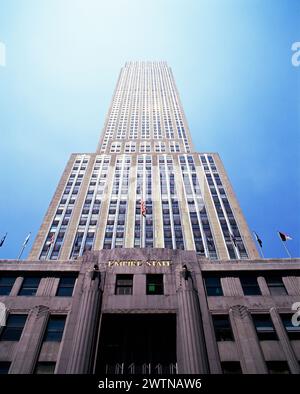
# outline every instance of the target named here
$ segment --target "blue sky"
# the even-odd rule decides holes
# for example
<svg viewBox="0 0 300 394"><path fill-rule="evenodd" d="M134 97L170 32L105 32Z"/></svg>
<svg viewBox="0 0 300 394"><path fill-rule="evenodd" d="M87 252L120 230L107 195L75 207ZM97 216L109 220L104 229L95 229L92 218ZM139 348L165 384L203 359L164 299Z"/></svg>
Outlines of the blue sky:
<svg viewBox="0 0 300 394"><path fill-rule="evenodd" d="M296 0L179 0L108 0L0 0L0 40L6 46L6 67L0 67L0 155L1 174L0 213L0 236L8 232L6 242L0 250L0 258L16 258L28 231L33 233L24 255L27 255L69 156L73 152L93 152L96 147L121 66L128 60L167 60L173 71L197 151L215 151L220 153L250 228L256 230L264 242L265 257L287 257L276 233L279 229L294 237L288 244L293 257L300 256L300 69L291 64L293 42L300 41L300 2Z"/></svg>

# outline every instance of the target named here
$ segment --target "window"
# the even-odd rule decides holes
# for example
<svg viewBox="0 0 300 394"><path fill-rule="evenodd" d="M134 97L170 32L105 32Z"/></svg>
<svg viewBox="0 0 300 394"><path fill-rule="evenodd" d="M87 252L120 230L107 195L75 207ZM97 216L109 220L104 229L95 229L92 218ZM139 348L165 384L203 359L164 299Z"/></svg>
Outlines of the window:
<svg viewBox="0 0 300 394"><path fill-rule="evenodd" d="M208 296L223 296L223 293L221 284L220 277L214 276L210 276L212 277L207 277L203 280L205 280L205 284L206 290Z"/></svg>
<svg viewBox="0 0 300 394"><path fill-rule="evenodd" d="M62 338L65 324L66 317L64 316L55 316L51 315L49 319L45 334L44 341L55 342L60 342Z"/></svg>
<svg viewBox="0 0 300 394"><path fill-rule="evenodd" d="M276 340L278 339L271 319L269 315L259 314L255 315L252 315L253 320L259 340Z"/></svg>
<svg viewBox="0 0 300 394"><path fill-rule="evenodd" d="M36 294L40 281L40 277L25 277L23 280L23 282L20 290L18 295L23 296L33 296Z"/></svg>
<svg viewBox="0 0 300 394"><path fill-rule="evenodd" d="M231 326L228 315L214 315L216 316L212 316L213 322L216 338L217 341L232 341L234 340Z"/></svg>
<svg viewBox="0 0 300 394"><path fill-rule="evenodd" d="M15 277L8 276L4 276L0 278L0 296L3 295L9 295L13 286L15 281Z"/></svg>
<svg viewBox="0 0 300 394"><path fill-rule="evenodd" d="M283 324L286 330L288 336L290 340L300 340L300 326L294 326L292 322L292 314L282 314L281 317Z"/></svg>
<svg viewBox="0 0 300 394"><path fill-rule="evenodd" d="M146 294L149 295L154 294L159 295L164 294L163 279L163 274L147 274L146 277Z"/></svg>
<svg viewBox="0 0 300 394"><path fill-rule="evenodd" d="M240 362L236 361L227 361L225 362L221 362L221 365L223 374L242 374L241 365L240 367Z"/></svg>
<svg viewBox="0 0 300 394"><path fill-rule="evenodd" d="M0 362L0 375L3 374L8 374L8 373L10 366L11 363L9 362Z"/></svg>
<svg viewBox="0 0 300 394"><path fill-rule="evenodd" d="M37 364L34 373L37 374L54 374L55 367L56 363L54 362L37 362Z"/></svg>
<svg viewBox="0 0 300 394"><path fill-rule="evenodd" d="M19 341L20 338L28 315L24 315L12 314L10 315L9 315L7 320L6 325L3 329L0 339L2 341Z"/></svg>
<svg viewBox="0 0 300 394"><path fill-rule="evenodd" d="M60 278L60 279L57 291L56 296L68 297L72 297L73 292L76 278L71 276L69 278L68 276Z"/></svg>
<svg viewBox="0 0 300 394"><path fill-rule="evenodd" d="M265 278L271 295L277 296L275 295L287 295L287 292L282 280L282 278L278 276L266 276Z"/></svg>
<svg viewBox="0 0 300 394"><path fill-rule="evenodd" d="M242 288L243 288L244 295L261 295L261 292L257 281L257 277L255 276L241 276L240 279Z"/></svg>
<svg viewBox="0 0 300 394"><path fill-rule="evenodd" d="M267 361L266 363L268 370L269 374L290 374L290 371L287 362L283 361Z"/></svg>
<svg viewBox="0 0 300 394"><path fill-rule="evenodd" d="M132 294L133 286L133 275L127 274L118 274L116 277L116 283L115 294L120 295L130 295Z"/></svg>

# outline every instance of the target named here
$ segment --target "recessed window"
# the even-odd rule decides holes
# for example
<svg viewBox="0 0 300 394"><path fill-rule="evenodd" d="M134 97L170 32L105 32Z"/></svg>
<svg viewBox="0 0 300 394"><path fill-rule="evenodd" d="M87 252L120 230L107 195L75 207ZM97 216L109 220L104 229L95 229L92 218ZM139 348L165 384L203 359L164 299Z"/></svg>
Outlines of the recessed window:
<svg viewBox="0 0 300 394"><path fill-rule="evenodd" d="M278 338L273 325L270 315L262 314L258 314L256 315L252 315L253 320L259 340L278 340Z"/></svg>
<svg viewBox="0 0 300 394"><path fill-rule="evenodd" d="M233 341L234 339L230 322L229 317L226 315L214 315L213 317L212 315L213 323L217 342L218 341Z"/></svg>
<svg viewBox="0 0 300 394"><path fill-rule="evenodd" d="M223 291L222 289L220 277L214 276L210 276L212 277L204 277L206 290L208 296L223 296Z"/></svg>
<svg viewBox="0 0 300 394"><path fill-rule="evenodd" d="M37 374L54 374L54 372L56 364L55 362L37 362L37 364L34 373Z"/></svg>
<svg viewBox="0 0 300 394"><path fill-rule="evenodd" d="M40 282L40 277L25 277L23 280L23 282L20 290L18 295L21 296L35 296Z"/></svg>
<svg viewBox="0 0 300 394"><path fill-rule="evenodd" d="M221 365L223 374L242 374L242 370L241 367L240 362L236 361L227 361L225 362L221 362Z"/></svg>
<svg viewBox="0 0 300 394"><path fill-rule="evenodd" d="M6 326L3 328L0 339L2 341L19 341L27 318L27 315L15 314L10 314L7 319Z"/></svg>
<svg viewBox="0 0 300 394"><path fill-rule="evenodd" d="M281 277L277 276L273 276L269 275L271 276L266 276L265 279L267 283L271 295L276 296L283 295L287 295L287 292Z"/></svg>
<svg viewBox="0 0 300 394"><path fill-rule="evenodd" d="M0 375L4 374L8 374L11 363L9 362L0 362Z"/></svg>
<svg viewBox="0 0 300 394"><path fill-rule="evenodd" d="M75 282L76 278L73 276L67 277L69 276L65 276L65 277L60 278L58 287L57 291L56 296L69 297L71 297L73 293Z"/></svg>
<svg viewBox="0 0 300 394"><path fill-rule="evenodd" d="M266 363L268 370L269 374L290 374L290 371L287 362L283 361L267 361Z"/></svg>
<svg viewBox="0 0 300 394"><path fill-rule="evenodd" d="M118 274L116 277L116 283L115 294L118 295L130 295L132 294L133 286L133 275L127 274Z"/></svg>
<svg viewBox="0 0 300 394"><path fill-rule="evenodd" d="M288 336L290 340L300 340L300 326L293 325L292 319L293 315L291 314L282 314L281 317L282 321Z"/></svg>
<svg viewBox="0 0 300 394"><path fill-rule="evenodd" d="M47 326L44 338L44 341L51 342L60 342L62 338L65 324L66 317L64 316L50 316Z"/></svg>
<svg viewBox="0 0 300 394"><path fill-rule="evenodd" d="M7 295L9 295L14 284L16 278L11 276L2 276L4 277L0 277L0 296Z"/></svg>
<svg viewBox="0 0 300 394"><path fill-rule="evenodd" d="M261 295L261 292L257 281L257 277L255 276L241 276L240 279L241 285L243 289L244 295Z"/></svg>
<svg viewBox="0 0 300 394"><path fill-rule="evenodd" d="M147 274L146 277L146 294L149 295L159 295L164 294L163 278L163 274Z"/></svg>

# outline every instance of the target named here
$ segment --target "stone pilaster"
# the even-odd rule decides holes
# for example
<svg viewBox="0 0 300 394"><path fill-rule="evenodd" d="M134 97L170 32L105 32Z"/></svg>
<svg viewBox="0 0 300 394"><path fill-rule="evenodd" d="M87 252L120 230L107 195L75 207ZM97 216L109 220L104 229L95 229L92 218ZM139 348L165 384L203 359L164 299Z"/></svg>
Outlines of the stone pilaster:
<svg viewBox="0 0 300 394"><path fill-rule="evenodd" d="M33 373L35 366L40 350L42 343L45 330L48 320L49 312L49 308L42 305L40 305L33 308L30 312L27 319L22 335L18 344L18 348L15 356L12 362L10 370L10 374L29 374Z"/></svg>
<svg viewBox="0 0 300 394"><path fill-rule="evenodd" d="M81 285L77 286L77 291L74 297L74 302L66 334L65 345L61 352L58 362L57 373L64 373L75 374L90 373L92 366L98 326L101 306L101 300L102 290L100 289L101 277L101 273L93 270L93 263L91 263L82 274ZM89 258L88 255L83 258Z"/></svg>
<svg viewBox="0 0 300 394"><path fill-rule="evenodd" d="M178 348L177 355L178 369L179 373L200 374L204 374L209 373L208 365L202 322L199 302L197 293L193 284L194 280L192 273L188 272L188 276L185 280L183 270L180 264L177 270L176 268L176 281L178 305L178 320L177 327L178 331L177 340Z"/></svg>
<svg viewBox="0 0 300 394"><path fill-rule="evenodd" d="M245 306L237 305L230 308L229 313L233 332L243 373L248 374L267 374L268 372L258 338L248 309Z"/></svg>

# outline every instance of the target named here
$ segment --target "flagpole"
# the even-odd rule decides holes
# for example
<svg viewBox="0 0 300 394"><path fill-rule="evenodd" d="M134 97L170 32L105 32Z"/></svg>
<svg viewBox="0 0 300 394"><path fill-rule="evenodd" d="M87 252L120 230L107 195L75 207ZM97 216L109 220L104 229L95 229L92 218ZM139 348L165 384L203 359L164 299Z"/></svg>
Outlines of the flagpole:
<svg viewBox="0 0 300 394"><path fill-rule="evenodd" d="M27 244L29 240L31 233L31 231L27 236L22 246L20 253L18 257L18 259L19 261Z"/></svg>
<svg viewBox="0 0 300 394"><path fill-rule="evenodd" d="M251 232L255 235L256 243L258 244L261 256L263 259L265 258L263 252L262 247L259 243L257 239L257 235L255 231L253 231Z"/></svg>
<svg viewBox="0 0 300 394"><path fill-rule="evenodd" d="M285 246L285 242L281 240L282 243L290 259L292 258L290 253L286 245Z"/></svg>
<svg viewBox="0 0 300 394"><path fill-rule="evenodd" d="M261 252L261 257L264 259L265 258L262 250L262 248L259 244L260 254Z"/></svg>
<svg viewBox="0 0 300 394"><path fill-rule="evenodd" d="M26 244L25 246L23 243L22 248L18 257L18 259L19 261L21 257L26 246Z"/></svg>
<svg viewBox="0 0 300 394"><path fill-rule="evenodd" d="M277 231L277 233L281 241L286 252L290 259L292 258L291 254L288 249L285 243L286 243L287 239L293 239L286 234L279 231Z"/></svg>

